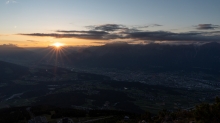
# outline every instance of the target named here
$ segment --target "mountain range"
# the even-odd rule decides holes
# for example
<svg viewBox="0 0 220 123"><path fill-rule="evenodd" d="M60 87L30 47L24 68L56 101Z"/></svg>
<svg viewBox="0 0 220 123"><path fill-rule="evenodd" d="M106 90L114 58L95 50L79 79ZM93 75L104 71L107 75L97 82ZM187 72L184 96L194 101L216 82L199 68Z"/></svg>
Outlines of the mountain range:
<svg viewBox="0 0 220 123"><path fill-rule="evenodd" d="M145 70L153 68L154 69L156 68L172 70L190 69L194 68L208 70L219 70L220 66L220 44L215 42L211 43L208 43L200 46L196 45L165 45L159 44L137 45L130 45L125 43L117 44L108 44L103 46L93 47L87 48L79 52L74 52L68 56L72 64L80 66L92 67L101 68L108 68L131 69L140 69Z"/></svg>
<svg viewBox="0 0 220 123"><path fill-rule="evenodd" d="M114 43L108 44L101 46L95 46L84 48L80 48L64 47L59 50L52 47L33 49L33 50L16 47L7 47L1 46L0 51L0 58L4 60L5 59L16 59L23 60L40 63L43 61L52 62L57 61L57 62L76 67L99 68L113 68L122 69L145 70L193 70L191 69L219 72L220 66L220 44L216 42L212 42L201 45L190 44L188 45L175 45L155 44L155 43L144 45L133 45L125 43Z"/></svg>

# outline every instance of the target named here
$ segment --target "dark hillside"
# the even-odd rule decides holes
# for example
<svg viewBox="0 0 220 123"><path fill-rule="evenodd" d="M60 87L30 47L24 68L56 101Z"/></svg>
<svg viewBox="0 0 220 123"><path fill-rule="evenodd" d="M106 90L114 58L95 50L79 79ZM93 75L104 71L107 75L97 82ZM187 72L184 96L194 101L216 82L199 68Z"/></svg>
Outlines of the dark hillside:
<svg viewBox="0 0 220 123"><path fill-rule="evenodd" d="M11 80L19 78L27 74L28 72L28 68L26 67L21 66L14 64L1 61L0 62L0 80Z"/></svg>

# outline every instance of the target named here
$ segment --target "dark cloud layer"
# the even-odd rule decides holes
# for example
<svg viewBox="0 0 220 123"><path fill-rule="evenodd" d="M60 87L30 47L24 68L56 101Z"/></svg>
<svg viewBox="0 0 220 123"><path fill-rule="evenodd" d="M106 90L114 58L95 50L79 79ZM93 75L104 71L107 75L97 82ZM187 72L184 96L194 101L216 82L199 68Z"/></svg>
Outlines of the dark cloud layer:
<svg viewBox="0 0 220 123"><path fill-rule="evenodd" d="M163 25L155 24L150 24L152 25L143 26L139 26L136 28L143 28L156 27L162 26Z"/></svg>
<svg viewBox="0 0 220 123"><path fill-rule="evenodd" d="M94 39L96 40L105 39L103 35L101 34L92 34L88 33L82 34L68 33L69 34L64 33L66 34L54 33L32 33L30 34L19 34L22 35L32 36L47 37L45 36L49 37L62 38L73 38L88 39L92 39L90 40Z"/></svg>
<svg viewBox="0 0 220 123"><path fill-rule="evenodd" d="M219 35L217 36L205 36L204 33L198 32L193 32L181 33L177 33L161 31L157 31L153 32L138 32L130 33L128 36L129 38L134 39L156 41L220 41L220 37Z"/></svg>
<svg viewBox="0 0 220 123"><path fill-rule="evenodd" d="M128 29L126 26L117 24L104 24L106 25L92 26L88 26L86 27L92 30L97 30L110 32L115 31L121 30Z"/></svg>
<svg viewBox="0 0 220 123"><path fill-rule="evenodd" d="M69 30L58 30L55 32L66 33L70 33L83 34L98 34L102 35L109 34L107 32L103 31L83 31Z"/></svg>
<svg viewBox="0 0 220 123"><path fill-rule="evenodd" d="M207 24L200 24L196 26L196 29L201 30L213 30L219 28L220 28L220 26L219 25Z"/></svg>
<svg viewBox="0 0 220 123"><path fill-rule="evenodd" d="M126 26L122 25L114 24L108 24L104 25L92 26L87 26L90 30L86 31L68 30L58 30L54 32L56 33L37 33L25 34L21 34L19 35L38 36L48 36L58 38L77 38L82 39L99 40L103 40L122 39L130 39L136 41L187 41L197 41L195 42L202 41L220 41L220 35L218 31L208 32L195 32L177 33L165 31L147 31L143 30L139 27L134 27L130 28ZM212 27L217 28L212 26L214 25L204 25L204 24L199 26L202 30L202 28L207 29ZM156 26L162 26L160 25L153 25Z"/></svg>

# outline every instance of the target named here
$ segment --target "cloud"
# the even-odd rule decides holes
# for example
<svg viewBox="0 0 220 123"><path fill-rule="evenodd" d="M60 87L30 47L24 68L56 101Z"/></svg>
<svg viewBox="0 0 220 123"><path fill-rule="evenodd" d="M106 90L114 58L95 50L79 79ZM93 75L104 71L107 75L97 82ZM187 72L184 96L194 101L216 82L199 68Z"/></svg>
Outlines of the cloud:
<svg viewBox="0 0 220 123"><path fill-rule="evenodd" d="M5 4L16 3L18 2L14 0L7 0Z"/></svg>
<svg viewBox="0 0 220 123"><path fill-rule="evenodd" d="M93 33L87 32L89 33L80 33L82 34L74 33L66 33L62 34L58 33L39 33L23 34L18 34L20 35L35 36L45 37L45 36L49 37L62 38L76 38L83 39L98 40L104 40L102 39L108 40L109 38L109 36L112 37L115 35L108 35L104 34L97 33Z"/></svg>
<svg viewBox="0 0 220 123"><path fill-rule="evenodd" d="M200 24L196 26L196 29L201 30L213 30L219 28L220 28L220 26L219 25L207 24Z"/></svg>
<svg viewBox="0 0 220 123"><path fill-rule="evenodd" d="M126 38L135 39L143 40L158 41L220 41L220 35L208 36L204 35L207 33L197 32L191 32L181 33L177 33L162 31L156 31L152 32L148 31L146 32L137 32L129 33Z"/></svg>
<svg viewBox="0 0 220 123"><path fill-rule="evenodd" d="M99 40L105 40L116 39L122 37L119 34L106 32L107 31L98 31L94 30L84 31L68 30L58 30L54 32L57 32L55 33L39 33L23 34L19 34L19 35L36 36L42 36L40 37L46 36L58 38L77 38L82 39Z"/></svg>
<svg viewBox="0 0 220 123"><path fill-rule="evenodd" d="M138 31L144 28L154 27L161 26L163 25L155 24L148 25L142 26L133 26L130 28L124 25L120 24L106 24L102 25L98 25L88 26L85 27L91 30L100 31L110 32L121 31Z"/></svg>
<svg viewBox="0 0 220 123"><path fill-rule="evenodd" d="M153 25L149 25L153 27L161 26L163 25L155 24L151 24Z"/></svg>
<svg viewBox="0 0 220 123"><path fill-rule="evenodd" d="M8 44L4 44L0 45L1 46L13 47L17 47L17 44L10 43Z"/></svg>
<svg viewBox="0 0 220 123"><path fill-rule="evenodd" d="M90 30L83 31L85 30L80 31L74 30L57 30L53 33L36 33L24 34L20 34L18 35L37 36L41 36L39 37L47 36L57 38L77 38L81 39L98 40L106 40L106 41L118 39L116 40L125 40L142 41L172 41L174 42L179 41L183 42L184 40L185 42L194 41L199 42L220 41L220 31L204 32L193 32L177 33L166 31L150 31L142 30L140 26L129 28L128 26L117 24L106 24L104 25L92 26L88 26L86 27ZM160 26L162 25L155 24L151 26Z"/></svg>
<svg viewBox="0 0 220 123"><path fill-rule="evenodd" d="M66 33L70 33L74 34L72 33L77 34L90 34L90 35L94 34L99 35L104 35L109 33L102 31L83 31L69 30L58 30L55 32Z"/></svg>
<svg viewBox="0 0 220 123"><path fill-rule="evenodd" d="M151 25L139 26L132 26L132 28L137 30L144 29L151 27L158 27L163 25L155 24L149 24Z"/></svg>
<svg viewBox="0 0 220 123"><path fill-rule="evenodd" d="M32 42L38 42L40 41L31 40L27 40L25 41Z"/></svg>
<svg viewBox="0 0 220 123"><path fill-rule="evenodd" d="M123 25L117 24L106 24L104 25L100 25L96 26L98 25L92 26L87 26L88 29L95 30L105 31L109 32L121 30L127 29L127 27Z"/></svg>

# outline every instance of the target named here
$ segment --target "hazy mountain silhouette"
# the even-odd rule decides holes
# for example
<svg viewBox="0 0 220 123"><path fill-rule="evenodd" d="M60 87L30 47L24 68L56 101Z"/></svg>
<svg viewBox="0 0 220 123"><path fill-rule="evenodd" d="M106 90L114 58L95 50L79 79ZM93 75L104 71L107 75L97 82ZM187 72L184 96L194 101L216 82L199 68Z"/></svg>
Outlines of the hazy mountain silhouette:
<svg viewBox="0 0 220 123"><path fill-rule="evenodd" d="M169 70L190 70L194 69L198 70L219 71L220 67L220 43L213 42L202 45L196 45L192 44L186 45L180 45L156 44L154 43L146 45L132 45L125 43L114 43L108 44L101 46L94 46L86 48L82 48L64 47L59 50L53 47L42 48L38 48L30 50L21 48L15 46L11 47L7 46L0 46L0 58L4 60L8 58L14 60L20 60L33 61L39 63L47 61L49 63L56 61L57 62L66 64L67 63L74 66L78 67L113 68L123 69L144 70L154 70L158 71Z"/></svg>
<svg viewBox="0 0 220 123"><path fill-rule="evenodd" d="M103 46L93 47L87 48L79 52L74 52L67 57L72 60L72 64L80 66L93 67L116 68L125 69L123 68L136 69L141 69L146 70L152 68L158 68L171 70L182 69L189 69L193 68L206 69L219 70L220 66L220 44L215 42L211 42L213 43L208 43L200 46L191 44L192 45L165 45L159 44L137 45L132 45L120 43L121 44L107 44Z"/></svg>
<svg viewBox="0 0 220 123"><path fill-rule="evenodd" d="M23 48L15 46L16 45L0 45L0 57L1 59L5 59L20 60L30 60L30 58L35 58L32 56L35 56L34 52L32 52Z"/></svg>

